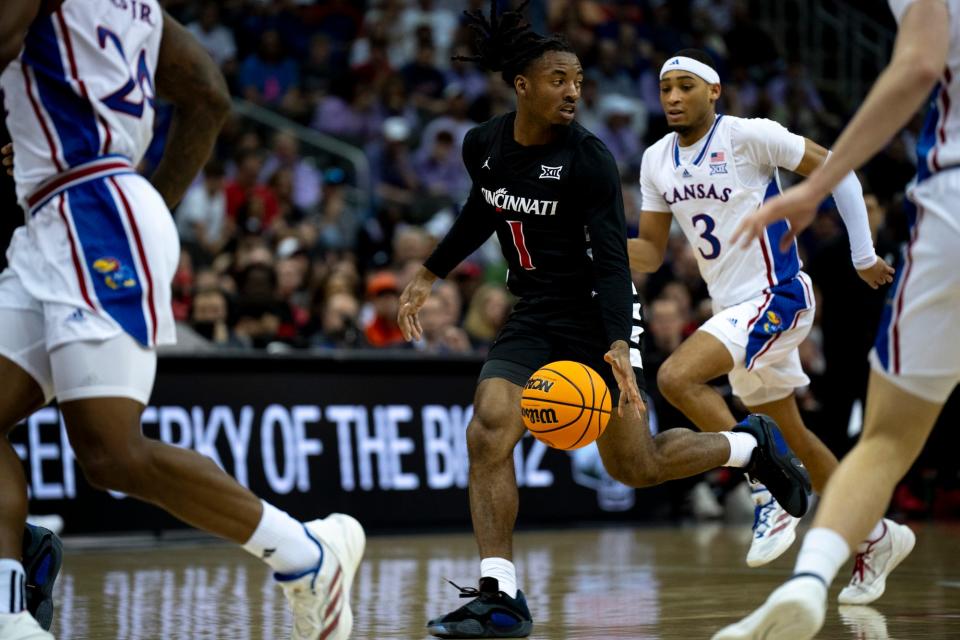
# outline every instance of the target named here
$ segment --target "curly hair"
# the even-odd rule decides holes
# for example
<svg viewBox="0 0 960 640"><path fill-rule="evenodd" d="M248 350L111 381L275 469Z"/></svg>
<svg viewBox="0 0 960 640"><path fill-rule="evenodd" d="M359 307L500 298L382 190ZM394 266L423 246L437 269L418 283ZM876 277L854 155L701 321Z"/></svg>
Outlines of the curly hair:
<svg viewBox="0 0 960 640"><path fill-rule="evenodd" d="M475 63L484 70L501 73L503 80L512 87L516 76L523 74L531 63L547 52L554 51L575 53L568 41L561 35L542 36L534 31L524 19L523 12L530 0L526 0L516 9L497 14L497 0L491 0L489 20L480 9L472 12L464 11L469 27L477 36L474 47L477 55L469 56L455 56L454 60L461 60Z"/></svg>

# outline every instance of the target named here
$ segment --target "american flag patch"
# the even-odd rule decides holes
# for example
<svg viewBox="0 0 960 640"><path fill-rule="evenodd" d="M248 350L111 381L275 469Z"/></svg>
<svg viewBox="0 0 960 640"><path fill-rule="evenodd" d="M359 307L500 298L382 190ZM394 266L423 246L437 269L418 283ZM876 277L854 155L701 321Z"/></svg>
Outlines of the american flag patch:
<svg viewBox="0 0 960 640"><path fill-rule="evenodd" d="M725 160L724 152L720 151L715 152L711 152L708 160L712 163L719 162L724 162Z"/></svg>

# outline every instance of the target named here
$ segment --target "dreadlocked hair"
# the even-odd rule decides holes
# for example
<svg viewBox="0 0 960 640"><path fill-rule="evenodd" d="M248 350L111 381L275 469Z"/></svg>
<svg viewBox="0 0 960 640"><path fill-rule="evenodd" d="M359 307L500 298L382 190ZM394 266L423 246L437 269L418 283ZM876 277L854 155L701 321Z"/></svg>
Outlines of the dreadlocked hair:
<svg viewBox="0 0 960 640"><path fill-rule="evenodd" d="M491 0L489 20L480 9L472 12L464 11L470 29L476 34L475 49L477 55L469 56L456 56L452 59L473 62L486 71L499 72L504 81L512 88L515 77L524 73L530 63L549 51L574 52L571 46L563 36L555 35L543 36L533 31L523 17L523 11L531 0L524 0L517 9L497 14L497 0Z"/></svg>

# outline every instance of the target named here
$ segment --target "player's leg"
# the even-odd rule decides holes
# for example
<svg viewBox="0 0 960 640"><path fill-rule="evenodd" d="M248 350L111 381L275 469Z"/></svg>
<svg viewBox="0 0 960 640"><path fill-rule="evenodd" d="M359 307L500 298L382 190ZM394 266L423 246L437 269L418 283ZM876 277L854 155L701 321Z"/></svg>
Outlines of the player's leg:
<svg viewBox="0 0 960 640"><path fill-rule="evenodd" d="M807 533L797 561L793 578L772 593L765 603L749 616L715 634L714 640L744 640L763 637L789 637L805 640L813 637L822 625L825 616L827 590L839 569L884 514L896 485L917 458L943 406L942 402L932 402L904 389L873 370L868 389L863 431L860 441L840 463L823 494L813 528ZM896 555L905 556L911 549L893 550ZM912 548L912 534L904 540Z"/></svg>
<svg viewBox="0 0 960 640"><path fill-rule="evenodd" d="M782 503L800 515L806 512L809 478L792 451L778 444L782 437L773 421L752 415L729 431L718 433L700 433L682 429L671 429L652 437L649 431L645 409L638 419L631 410L621 417L614 411L604 433L597 442L606 469L614 479L633 487L644 487L674 479L695 475L720 466L742 468L769 485L771 490Z"/></svg>
<svg viewBox="0 0 960 640"><path fill-rule="evenodd" d="M95 487L119 491L156 505L197 528L238 543L270 566L294 609L295 638L348 638L353 625L348 593L362 554L364 543L363 529L352 518L338 514L304 524L253 495L207 458L193 451L143 437L139 417L152 386L156 364L156 353L141 346L124 332L106 340L67 343L50 352L53 377L69 437L77 460L88 481Z"/></svg>
<svg viewBox="0 0 960 640"><path fill-rule="evenodd" d="M445 638L526 637L532 630L532 619L523 594L517 587L516 571L512 561L512 536L518 512L519 502L513 455L514 448L525 433L520 411L521 383L532 373L532 369L508 361L487 360L474 398L474 413L467 429L467 442L470 465L469 480L469 494L472 522L481 558L481 576L479 590L462 590L463 595L477 595L475 599L457 610L428 622L428 630L432 635Z"/></svg>
<svg viewBox="0 0 960 640"><path fill-rule="evenodd" d="M12 448L7 436L13 427L47 402L52 392L52 383L43 336L43 317L39 308L22 289L10 271L0 276L0 298L12 307L0 308L0 380L4 381L0 404L0 532L0 616L5 634L15 637L49 637L21 612L25 608L47 629L51 626L53 610L52 588L61 560L59 541L49 531L35 527L25 529L27 512L27 487L21 461ZM50 562L42 566L33 561L49 556Z"/></svg>
<svg viewBox="0 0 960 640"><path fill-rule="evenodd" d="M520 413L521 387L503 378L489 378L480 382L476 392L473 415L467 429L467 442L470 465L469 476L469 494L472 522L481 558L499 557L512 560L512 535L518 511L519 502L513 455L514 448L525 432Z"/></svg>
<svg viewBox="0 0 960 640"><path fill-rule="evenodd" d="M800 415L792 388L788 385L783 388L764 388L745 399L750 412L768 414L777 422L788 444L801 459L809 471L814 489L821 493L837 464L836 458L815 435L806 428ZM751 483L751 493L755 506L755 514L751 544L747 554L746 563L752 567L763 566L778 558L793 544L800 519L792 516L775 500L765 486L759 483ZM785 393L786 396L775 400L767 401Z"/></svg>
<svg viewBox="0 0 960 640"><path fill-rule="evenodd" d="M728 430L737 422L722 396L707 383L712 380L728 373L734 368L735 363L727 346L711 333L701 329L696 331L671 354L658 371L657 384L661 393L668 401L679 409L701 430L711 432Z"/></svg>

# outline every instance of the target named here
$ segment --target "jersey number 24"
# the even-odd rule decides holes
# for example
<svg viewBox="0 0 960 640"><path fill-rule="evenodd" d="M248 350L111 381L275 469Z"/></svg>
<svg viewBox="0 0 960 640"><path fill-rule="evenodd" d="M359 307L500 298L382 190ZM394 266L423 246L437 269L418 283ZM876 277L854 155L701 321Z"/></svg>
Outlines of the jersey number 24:
<svg viewBox="0 0 960 640"><path fill-rule="evenodd" d="M154 86L146 60L146 50L141 50L139 54L134 78L134 72L131 68L131 75L123 86L118 90L102 99L103 103L113 110L138 118L142 118L144 107L144 101L148 102L150 106L154 108ZM112 42L119 54L122 60L127 61L120 38L113 32L100 25L97 29L98 42L101 48L106 48L108 41ZM139 86L142 97L139 101L130 100L128 96Z"/></svg>

